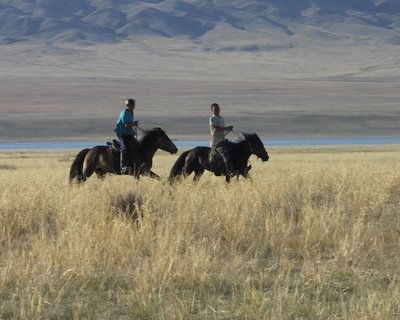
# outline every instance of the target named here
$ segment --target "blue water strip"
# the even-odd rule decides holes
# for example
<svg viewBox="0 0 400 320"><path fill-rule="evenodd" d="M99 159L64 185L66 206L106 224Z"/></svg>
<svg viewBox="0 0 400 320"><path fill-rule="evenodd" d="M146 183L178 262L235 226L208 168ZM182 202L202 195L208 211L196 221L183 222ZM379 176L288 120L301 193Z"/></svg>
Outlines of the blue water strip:
<svg viewBox="0 0 400 320"><path fill-rule="evenodd" d="M318 138L285 138L261 139L266 147L273 146L322 146L345 145L372 145L395 144L400 144L400 136L385 136L381 137L340 137ZM51 141L41 142L31 141L29 142L0 142L0 151L22 151L69 150L81 149L98 145L105 145L105 141ZM178 148L191 148L197 146L209 146L209 140L174 140L174 142Z"/></svg>

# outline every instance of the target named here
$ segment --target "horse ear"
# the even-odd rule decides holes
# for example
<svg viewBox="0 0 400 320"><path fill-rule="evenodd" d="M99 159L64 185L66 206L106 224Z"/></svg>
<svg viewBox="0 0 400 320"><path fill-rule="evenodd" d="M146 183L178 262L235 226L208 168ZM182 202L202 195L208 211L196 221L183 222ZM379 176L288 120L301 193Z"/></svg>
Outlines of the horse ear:
<svg viewBox="0 0 400 320"><path fill-rule="evenodd" d="M110 142L106 142L107 145L110 146L113 144Z"/></svg>
<svg viewBox="0 0 400 320"><path fill-rule="evenodd" d="M113 140L113 144L119 147L120 147L120 142L118 140L114 139Z"/></svg>

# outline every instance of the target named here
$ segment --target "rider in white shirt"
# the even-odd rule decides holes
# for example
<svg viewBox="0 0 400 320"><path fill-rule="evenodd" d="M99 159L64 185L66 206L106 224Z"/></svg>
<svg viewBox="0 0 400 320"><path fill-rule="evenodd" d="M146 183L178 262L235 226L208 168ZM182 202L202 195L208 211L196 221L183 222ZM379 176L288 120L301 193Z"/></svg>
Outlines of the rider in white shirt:
<svg viewBox="0 0 400 320"><path fill-rule="evenodd" d="M233 130L233 126L230 126L226 127L225 124L224 119L220 114L220 108L218 104L214 102L211 106L211 110L213 114L209 119L211 138L212 138L211 143L211 147L215 146L219 141L222 141L226 139L225 137L226 133L232 130Z"/></svg>

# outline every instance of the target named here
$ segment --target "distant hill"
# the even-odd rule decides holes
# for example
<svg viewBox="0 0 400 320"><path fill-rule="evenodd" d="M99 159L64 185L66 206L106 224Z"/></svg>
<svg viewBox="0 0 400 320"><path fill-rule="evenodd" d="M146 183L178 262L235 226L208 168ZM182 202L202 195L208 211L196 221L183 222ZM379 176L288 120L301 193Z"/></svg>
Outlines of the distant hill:
<svg viewBox="0 0 400 320"><path fill-rule="evenodd" d="M280 50L290 48L306 41L323 41L332 42L344 40L363 41L371 40L388 45L400 45L400 0L247 0L150 0L146 1L124 0L37 0L33 1L19 0L0 0L0 44L4 45L21 42L41 41L48 44L65 43L81 44L114 43L129 40L166 38L189 40L204 47L205 50L238 51Z"/></svg>

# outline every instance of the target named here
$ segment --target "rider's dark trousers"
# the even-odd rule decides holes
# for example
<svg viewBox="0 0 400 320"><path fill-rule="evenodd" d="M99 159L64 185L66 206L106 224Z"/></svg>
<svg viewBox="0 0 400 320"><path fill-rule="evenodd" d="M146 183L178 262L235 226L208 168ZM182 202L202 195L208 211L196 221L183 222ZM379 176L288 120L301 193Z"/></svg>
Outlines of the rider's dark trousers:
<svg viewBox="0 0 400 320"><path fill-rule="evenodd" d="M125 168L130 168L131 170L134 165L134 161L136 148L135 148L138 143L136 139L133 135L123 135L117 134L118 138L121 143L121 171L126 170L128 170Z"/></svg>

